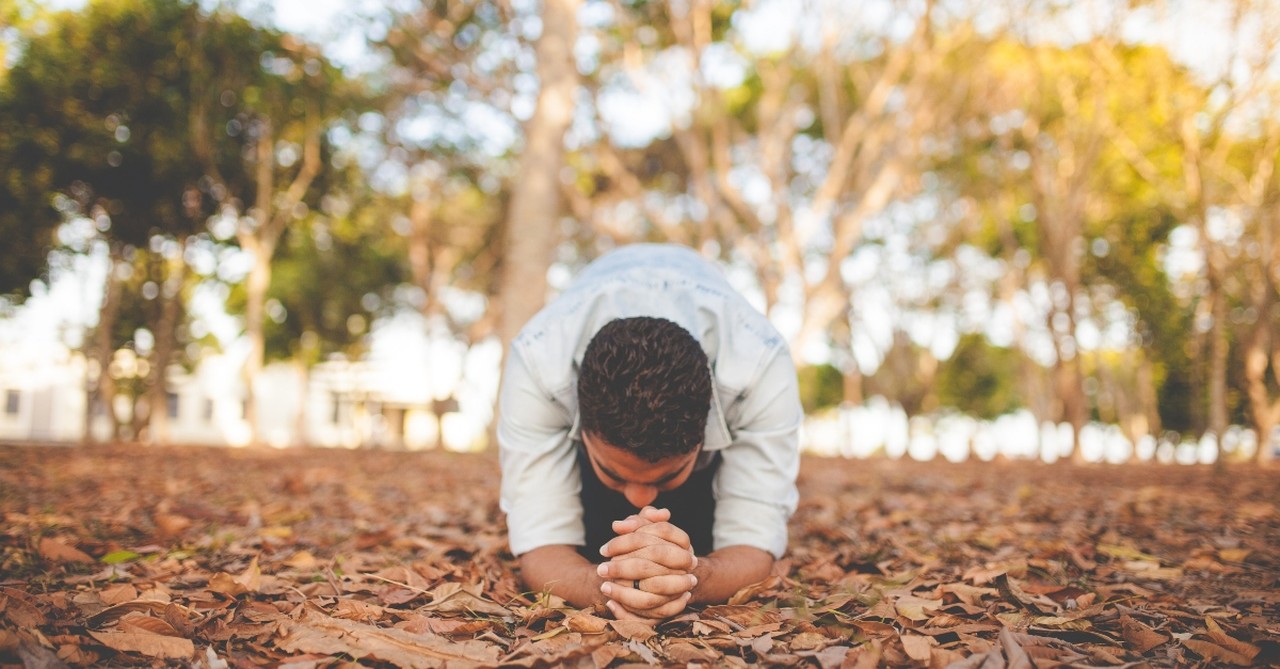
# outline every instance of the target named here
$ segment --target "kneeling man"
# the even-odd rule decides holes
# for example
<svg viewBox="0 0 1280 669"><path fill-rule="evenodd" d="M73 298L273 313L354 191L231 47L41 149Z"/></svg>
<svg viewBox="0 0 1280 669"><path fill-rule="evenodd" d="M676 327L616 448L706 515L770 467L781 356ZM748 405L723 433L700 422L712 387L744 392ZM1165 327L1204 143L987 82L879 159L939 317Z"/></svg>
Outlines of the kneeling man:
<svg viewBox="0 0 1280 669"><path fill-rule="evenodd" d="M590 264L560 296L531 319L510 346L500 397L498 435L502 468L501 507L507 514L510 548L519 558L522 577L529 589L552 592L578 607L604 603L617 618L665 619L678 614L690 603L720 603L745 586L765 578L787 546L787 522L797 503L798 433L802 418L794 366L783 338L725 279L719 268L685 247L634 244L609 254Z"/></svg>

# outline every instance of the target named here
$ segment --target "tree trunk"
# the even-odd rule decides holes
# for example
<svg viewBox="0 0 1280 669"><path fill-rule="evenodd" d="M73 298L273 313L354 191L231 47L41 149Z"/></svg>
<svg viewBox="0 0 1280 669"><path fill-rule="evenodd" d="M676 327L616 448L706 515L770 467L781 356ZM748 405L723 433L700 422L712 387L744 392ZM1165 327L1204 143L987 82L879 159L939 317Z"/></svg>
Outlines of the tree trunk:
<svg viewBox="0 0 1280 669"><path fill-rule="evenodd" d="M265 347L264 320L266 297L272 274L271 262L279 241L299 204L323 167L321 152L322 128L311 109L302 149L301 167L284 192L277 192L274 151L276 132L270 119L259 119L255 179L256 196L249 226L242 224L237 234L241 247L253 257L253 264L246 282L245 333L250 349L242 372L246 390L245 401L245 419L249 426L251 444L258 445L261 439L255 383L264 366Z"/></svg>
<svg viewBox="0 0 1280 669"><path fill-rule="evenodd" d="M501 289L503 309L499 330L504 346L510 343L523 325L545 302L547 290L546 274L559 238L561 203L559 181L564 162L563 136L572 119L578 77L573 51L577 31L576 12L581 0L545 0L542 18L542 33L536 45L537 72L541 87L536 108L525 129L525 143L506 221L506 247Z"/></svg>
<svg viewBox="0 0 1280 669"><path fill-rule="evenodd" d="M113 335L121 304L122 286L116 270L122 260L123 250L119 243L111 242L109 246L108 268L104 288L104 293L92 339L92 357L97 362L98 374L86 406L85 440L89 443L97 442L92 430L95 399L100 404L111 422L111 433L107 441L113 441L120 438L122 426L114 408L117 391L116 383L109 370L115 351Z"/></svg>
<svg viewBox="0 0 1280 669"><path fill-rule="evenodd" d="M1227 371L1229 348L1226 297L1220 276L1214 267L1214 262L1210 256L1206 264L1208 268L1208 297L1212 311L1212 320L1209 335L1208 430L1214 435L1216 455L1214 468L1220 472L1226 467L1222 457L1222 441L1228 426L1227 393Z"/></svg>
<svg viewBox="0 0 1280 669"><path fill-rule="evenodd" d="M260 438L260 430L256 383L264 367L265 344L264 325L266 295L271 281L271 268L270 255L259 247L252 253L253 263L246 281L246 300L245 335L248 342L248 350L243 372L245 387L245 402L244 417L249 427L251 444L258 445Z"/></svg>
<svg viewBox="0 0 1280 669"><path fill-rule="evenodd" d="M155 444L166 444L169 440L168 387L167 369L173 360L177 345L176 331L181 320L183 309L182 288L186 278L186 263L181 258L170 264L172 272L162 288L160 298L162 302L159 320L155 324L153 335L155 343L147 384L148 403L150 408L149 423L149 442Z"/></svg>
<svg viewBox="0 0 1280 669"><path fill-rule="evenodd" d="M299 372L298 403L295 418L294 442L296 446L307 446L309 438L308 421L309 391L309 385L311 373L311 367L308 360L304 359L296 362Z"/></svg>

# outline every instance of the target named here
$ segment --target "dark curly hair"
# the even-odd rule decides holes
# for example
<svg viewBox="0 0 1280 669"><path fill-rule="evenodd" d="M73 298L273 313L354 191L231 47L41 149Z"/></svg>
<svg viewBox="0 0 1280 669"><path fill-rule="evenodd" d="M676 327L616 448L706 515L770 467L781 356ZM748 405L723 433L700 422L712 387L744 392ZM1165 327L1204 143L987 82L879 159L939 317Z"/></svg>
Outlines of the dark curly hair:
<svg viewBox="0 0 1280 669"><path fill-rule="evenodd" d="M703 441L711 397L711 375L707 356L696 339L687 331L672 321L650 317L636 317L612 320L589 341L579 373L578 393L582 430L602 439L610 445L627 450L649 463L692 452Z"/></svg>

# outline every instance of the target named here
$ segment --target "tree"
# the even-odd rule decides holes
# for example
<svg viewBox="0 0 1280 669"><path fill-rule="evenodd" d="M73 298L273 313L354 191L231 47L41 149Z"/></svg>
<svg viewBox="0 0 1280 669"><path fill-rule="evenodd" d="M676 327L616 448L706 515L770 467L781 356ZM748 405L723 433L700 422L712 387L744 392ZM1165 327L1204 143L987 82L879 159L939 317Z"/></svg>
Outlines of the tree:
<svg viewBox="0 0 1280 669"><path fill-rule="evenodd" d="M536 106L524 132L524 144L507 214L500 296L502 307L499 332L505 347L544 303L547 295L547 273L558 241L561 210L561 171L565 163L564 135L573 117L578 78L574 50L577 33L577 11L581 0L544 0L541 19L542 33L535 46L539 89Z"/></svg>
<svg viewBox="0 0 1280 669"><path fill-rule="evenodd" d="M954 111L967 92L947 74L947 64L973 45L971 26L939 10L934 3L894 5L911 26L910 32L867 21L858 9L821 2L799 3L799 26L779 49L754 54L737 27L753 15L747 4L700 2L640 3L615 19L591 83L597 110L662 85L665 70L677 65L689 88L666 91L671 126L633 150L605 138L577 159L587 173L570 192L576 214L619 242L657 238L699 246L754 271L767 311L782 305L800 315L797 331L789 334L794 355L801 356L806 346L829 343L828 330L847 313L851 292L842 275L845 262L862 241L864 227L896 202L908 202L920 192L919 166L932 140L954 128ZM711 76L725 62L741 70L741 81L729 81ZM598 121L605 133L612 130L606 118Z"/></svg>
<svg viewBox="0 0 1280 669"><path fill-rule="evenodd" d="M977 417L990 420L1021 407L1016 386L1016 370L1019 365L1031 364L1016 350L993 346L981 334L967 334L962 336L952 356L942 363L938 378L939 403Z"/></svg>
<svg viewBox="0 0 1280 669"><path fill-rule="evenodd" d="M61 12L48 18L48 32L26 36L19 60L7 75L0 96L0 119L8 145L0 162L0 199L16 205L14 214L37 222L13 241L24 252L11 274L29 270L51 235L52 226L65 219L89 220L100 241L82 248L103 248L111 266L91 350L97 371L95 401L112 408L115 386L109 370L120 341L118 317L126 296L122 284L134 257L163 254L164 260L138 262L164 275L151 277L157 287L148 299L165 306L150 311L148 329L155 338L147 384L152 406L163 404L165 374L179 343L174 337L185 311L180 302L186 286L185 249L213 213L235 217L247 208L236 233L256 260L249 282L246 328L251 344L250 371L261 366L261 320L270 254L284 225L302 215L309 197L313 203L324 167L322 134L340 92L336 70L301 42L225 13L205 14L196 4L180 0L150 0L142 3L98 0L79 13ZM277 188L278 173L292 176L285 187ZM149 412L163 422L163 411Z"/></svg>
<svg viewBox="0 0 1280 669"><path fill-rule="evenodd" d="M1225 33L1231 47L1225 58L1211 64L1206 80L1196 85L1185 85L1185 76L1171 64L1152 72L1163 89L1164 111L1157 133L1136 133L1129 129L1116 129L1114 140L1138 174L1159 192L1176 217L1195 228L1203 259L1204 319L1207 323L1208 430L1220 444L1231 414L1229 365L1233 338L1241 343L1248 398L1261 445L1266 443L1280 411L1273 407L1266 379L1274 322L1276 256L1274 220L1276 153L1280 146L1280 127L1275 112L1279 101L1272 68L1280 51L1280 18L1269 3L1246 0L1207 1L1205 8L1224 11L1228 17ZM1150 158L1162 143L1175 145L1180 168L1171 174ZM1243 328L1233 327L1231 316L1233 300L1249 316ZM1102 63L1114 72L1124 65L1113 60ZM1258 458L1264 461L1272 455L1266 447L1259 449Z"/></svg>
<svg viewBox="0 0 1280 669"><path fill-rule="evenodd" d="M288 35L256 27L238 17L220 14L212 16L200 34L208 48L197 50L192 62L193 77L201 86L192 104L196 156L212 182L226 194L222 204L239 217L234 237L253 260L245 284L244 324L249 347L244 369L246 418L252 441L259 439L256 382L264 363L267 292L271 284L272 259L287 227L304 219L309 211L319 207L330 167L327 133L343 112L356 103L358 94L316 48ZM235 143L221 142L221 126L209 122L208 116L218 107L235 110L235 118L226 125L226 134L239 138L239 151L229 154ZM233 167L224 167L227 157L239 155L241 161Z"/></svg>
<svg viewBox="0 0 1280 669"><path fill-rule="evenodd" d="M28 222L10 241L19 249L18 267L5 263L12 273L45 266L53 225L70 218L84 221L99 241L80 244L79 251L101 250L110 265L96 332L89 340L97 379L91 382L89 405L105 405L119 427L120 418L114 415L115 381L110 373L114 353L121 340L115 337L128 258L156 253L173 242L180 248L214 209L217 201L191 157L192 130L184 101L193 83L181 59L173 58L201 18L195 6L177 2L154 0L145 3L101 2L91 4L81 13L62 12L46 17L47 30L24 36L20 57L6 77L0 95L0 120L7 145L0 162L0 170L5 176L0 199L8 200L3 219ZM180 314L170 306L157 311L149 329L160 338L149 365L157 374L148 377L150 398L163 393L163 377L174 350L169 340ZM162 277L164 288L148 298L175 298L168 277Z"/></svg>

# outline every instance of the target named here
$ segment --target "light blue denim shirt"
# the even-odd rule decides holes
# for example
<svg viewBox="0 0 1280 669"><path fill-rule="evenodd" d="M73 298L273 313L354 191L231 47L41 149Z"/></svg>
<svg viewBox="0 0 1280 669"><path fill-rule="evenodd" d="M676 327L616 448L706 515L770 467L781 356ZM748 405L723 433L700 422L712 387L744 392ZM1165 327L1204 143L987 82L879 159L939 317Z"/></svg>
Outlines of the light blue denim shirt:
<svg viewBox="0 0 1280 669"><path fill-rule="evenodd" d="M638 316L660 317L673 321L696 336L708 356L715 381L699 468L719 453L722 459L712 484L716 505L713 529L714 549L737 545L755 546L780 558L787 546L787 522L797 503L798 433L802 420L795 369L785 341L768 320L729 285L719 268L685 247L643 244L623 247L591 263L560 296L531 319L510 346L500 393L498 435L502 471L500 506L507 514L510 548L516 556L545 545L584 545L585 536L575 444L581 438L576 386L579 368L587 345L598 330L613 319Z"/></svg>

